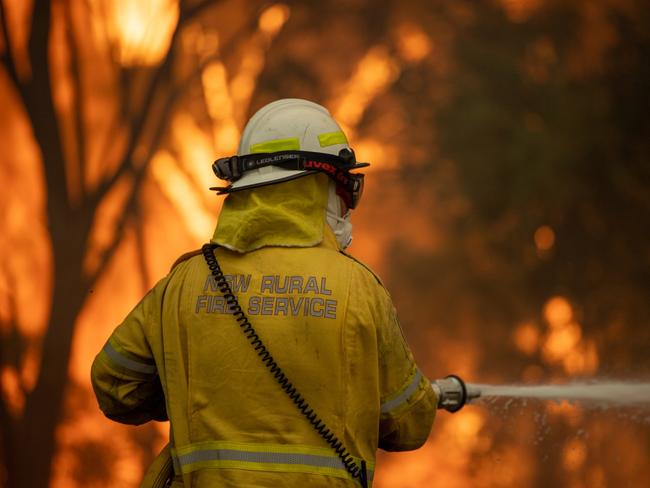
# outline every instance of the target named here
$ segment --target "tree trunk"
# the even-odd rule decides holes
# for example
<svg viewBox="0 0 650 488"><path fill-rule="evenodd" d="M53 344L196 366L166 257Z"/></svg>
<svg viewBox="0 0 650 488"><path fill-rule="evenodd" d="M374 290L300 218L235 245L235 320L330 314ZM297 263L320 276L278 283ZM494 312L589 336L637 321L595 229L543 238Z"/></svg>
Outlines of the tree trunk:
<svg viewBox="0 0 650 488"><path fill-rule="evenodd" d="M49 323L43 339L41 363L37 382L33 391L27 396L24 413L14 432L15 440L14 462L7 465L8 487L47 487L51 476L51 464L56 448L56 428L61 417L68 374L68 367L75 322L87 294L87 284L82 275L81 265L88 227L83 218L69 219L50 213L50 218L54 267L52 298Z"/></svg>

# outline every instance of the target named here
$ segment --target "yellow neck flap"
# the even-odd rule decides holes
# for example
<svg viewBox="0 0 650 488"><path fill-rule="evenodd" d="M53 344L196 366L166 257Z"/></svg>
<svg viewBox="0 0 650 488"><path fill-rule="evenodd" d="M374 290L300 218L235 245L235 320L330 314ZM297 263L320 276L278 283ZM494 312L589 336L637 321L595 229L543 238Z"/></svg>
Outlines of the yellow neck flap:
<svg viewBox="0 0 650 488"><path fill-rule="evenodd" d="M243 253L267 246L298 247L310 247L318 245L323 239L328 192L328 176L317 174L303 177L277 184L232 193L225 199L213 237L212 242L231 250Z"/></svg>

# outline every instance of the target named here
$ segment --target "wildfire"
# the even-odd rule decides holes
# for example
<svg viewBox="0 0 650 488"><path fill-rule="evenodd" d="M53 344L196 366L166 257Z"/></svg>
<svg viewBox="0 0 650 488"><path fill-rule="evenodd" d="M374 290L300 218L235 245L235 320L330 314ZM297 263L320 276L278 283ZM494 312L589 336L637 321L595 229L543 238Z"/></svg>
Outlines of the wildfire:
<svg viewBox="0 0 650 488"><path fill-rule="evenodd" d="M180 215L181 220L198 244L202 243L210 233L215 221L214 216L204 209L193 188L185 175L178 167L174 159L168 153L162 152L154 157L151 165L153 176Z"/></svg>
<svg viewBox="0 0 650 488"><path fill-rule="evenodd" d="M540 337L540 333L537 327L532 323L528 322L518 326L513 333L513 339L517 348L528 355L532 355L538 349Z"/></svg>
<svg viewBox="0 0 650 488"><path fill-rule="evenodd" d="M432 49L431 41L428 35L417 25L406 23L402 23L397 29L398 48L401 56L405 61L413 63L421 61L429 55Z"/></svg>
<svg viewBox="0 0 650 488"><path fill-rule="evenodd" d="M213 122L213 133L215 154L233 154L236 150L240 134L234 116L233 105L228 86L226 69L221 61L215 61L206 67L202 74L202 79L204 90L204 94L209 114ZM241 86L244 80L240 80L236 86Z"/></svg>
<svg viewBox="0 0 650 488"><path fill-rule="evenodd" d="M510 20L519 23L524 22L531 17L536 10L542 5L542 0L500 0Z"/></svg>
<svg viewBox="0 0 650 488"><path fill-rule="evenodd" d="M357 68L339 97L329 103L335 118L343 127L349 138L353 138L353 129L359 122L370 102L382 92L396 77L399 73L399 65L384 46L375 46L366 53L359 63Z"/></svg>
<svg viewBox="0 0 650 488"><path fill-rule="evenodd" d="M575 320L573 308L567 299L561 296L555 296L547 301L543 309L543 315L548 328L544 334L538 326L531 322L524 323L515 328L512 334L512 338L516 347L528 356L532 356L539 352L543 361L551 365L559 365L568 375L583 375L596 373L599 361L597 349L593 340L583 336L582 326ZM542 377L537 366L533 365L523 373L530 379Z"/></svg>
<svg viewBox="0 0 650 488"><path fill-rule="evenodd" d="M258 24L259 24L260 31L270 37L272 37L276 35L289 18L290 13L290 9L287 5L281 4L275 4L265 10L260 16Z"/></svg>
<svg viewBox="0 0 650 488"><path fill-rule="evenodd" d="M120 64L124 66L149 66L157 64L163 57L169 48L172 33L178 21L179 13L179 7L178 0L91 0L91 4L95 12L95 24L96 35L100 37L106 36L107 40L114 51Z"/></svg>
<svg viewBox="0 0 650 488"><path fill-rule="evenodd" d="M109 191L92 213L94 222L82 260L85 277L104 269L76 318L68 375L65 416L56 430L57 451L51 485L57 488L76 486L136 486L150 457L168 440L168 426L165 422L133 429L108 422L97 409L88 380L90 364L115 326L182 252L194 249L211 236L222 201L206 189L217 183L209 165L216 157L234 154L246 117L268 96L293 96L279 80L260 90L260 79L276 56L268 56L274 42L302 43L307 39L301 3L275 3L258 12L241 0L215 5L215 12L179 30L179 62L173 66L169 85L184 79L186 69L197 71L172 112L160 145L151 151L147 168L135 199L128 199L137 179L127 172ZM404 133L434 131L435 127L416 127L393 92L401 90L401 81L428 63L441 79L457 66L443 43L452 30L439 33L422 19L389 18L386 36L356 45L343 81L323 80L322 88L309 87L340 121L360 159L371 161L364 204L354 213L355 235L352 252L395 283L396 296L402 287L427 288L429 279L414 268L393 268L404 259L429 259L433 280L451 282L465 280L443 258L471 255L473 276L445 306L438 323L418 322L434 293L400 297L400 313L404 311L419 343L414 348L435 350L435 357L419 361L422 368L447 367L469 380L480 375L490 352L509 351L522 366L508 379L534 383L597 373L608 352L572 294L549 296L541 308L518 290L511 290L517 301L513 308L528 306L529 316L513 319L513 327L486 332L478 293L506 302L508 298L474 283L499 268L485 238L469 233L471 204L457 180L455 161L441 160L435 164L439 173L426 184L406 186L398 170L413 163L403 159ZM64 167L72 201L79 204L115 169L132 123L129 105L143 98L140 76L149 76L169 51L184 3L177 0L89 0L88 26L75 25L67 32L62 13L67 2L54 2L49 51L53 65L51 89L65 155ZM44 186L43 153L6 69L0 66L0 92L3 114L0 120L0 180L9 191L0 192L0 223L0 330L3 346L0 368L0 393L11 419L19 419L38 378L54 273L52 262L47 205L52 200ZM531 486L546 467L534 445L539 440L538 424L530 409L509 410L504 418L474 405L454 415L440 413L427 444L413 452L380 455L375 485L379 488ZM622 453L623 472L641 473L647 464L645 439L634 427L614 429L609 418L590 423L588 414L575 405L550 403L541 407L545 417L577 432L591 426L593 437L578 435L554 443L558 469L565 471L567 486L608 486L610 466L598 462L590 446L595 442ZM548 34L523 45L516 69L536 87L548 81L565 54ZM582 43L596 43L596 58L582 57L584 48L568 52L583 74L603 67L614 39L603 7L592 7L581 29ZM32 69L28 54L31 2L4 0L18 76L29 81ZM563 234L547 223L524 236L527 253L547 258L564 247ZM542 0L499 0L510 22L524 23L543 7ZM524 115L525 128L539 137L555 127L539 108ZM92 46L78 46L82 90L74 90L71 34ZM238 11L252 16L242 33L232 34L236 27L222 28ZM73 117L77 108L81 115L83 144L75 145ZM448 7L469 13L461 24L476 22L470 3ZM118 109L124 85L137 86ZM613 323L610 336L624 335L622 318L618 330ZM450 198L442 205L437 192L439 186ZM115 253L107 263L102 257L115 244ZM313 63L312 44L304 43L309 61ZM606 33L594 36L590 22ZM429 157L429 146L413 148ZM5 43L0 40L0 55L7 56ZM87 18L75 10L76 22ZM447 324L458 324L458 330L445 329ZM435 94L436 104L447 95ZM144 129L143 145L151 135ZM374 130L365 130L371 117Z"/></svg>
<svg viewBox="0 0 650 488"><path fill-rule="evenodd" d="M555 242L555 233L551 227L547 226L541 226L535 231L534 236L534 240L538 251L542 252L549 251L553 246Z"/></svg>

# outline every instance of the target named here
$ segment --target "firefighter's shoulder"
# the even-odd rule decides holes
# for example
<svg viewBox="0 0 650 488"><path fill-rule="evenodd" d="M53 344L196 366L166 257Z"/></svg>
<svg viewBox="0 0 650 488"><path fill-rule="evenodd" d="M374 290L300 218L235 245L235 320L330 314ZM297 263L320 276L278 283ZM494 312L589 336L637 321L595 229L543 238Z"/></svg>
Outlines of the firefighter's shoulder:
<svg viewBox="0 0 650 488"><path fill-rule="evenodd" d="M363 269L367 273L372 276L377 283L383 288L385 287L382 281L378 275L366 264L360 260L349 253L343 250L339 250L340 254L351 260L358 266Z"/></svg>
<svg viewBox="0 0 650 488"><path fill-rule="evenodd" d="M193 257L203 254L201 249L196 249L198 250L193 250L185 253L183 254L178 258L176 260L173 264L170 269L170 272L174 270L177 266Z"/></svg>

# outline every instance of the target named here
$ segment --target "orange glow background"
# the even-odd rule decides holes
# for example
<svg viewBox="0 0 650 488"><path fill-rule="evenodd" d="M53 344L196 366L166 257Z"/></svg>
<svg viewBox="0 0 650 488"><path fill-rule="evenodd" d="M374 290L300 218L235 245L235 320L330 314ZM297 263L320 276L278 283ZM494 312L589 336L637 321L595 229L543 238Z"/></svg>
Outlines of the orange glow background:
<svg viewBox="0 0 650 488"><path fill-rule="evenodd" d="M477 383L547 383L594 377L650 379L650 136L648 3L638 0L357 1L271 3L239 0L59 0L47 1L0 0L0 183L0 451L0 486L137 486L145 469L168 438L166 423L127 427L106 420L97 407L89 382L90 364L115 326L182 253L198 247L211 236L222 201L206 189L216 183L209 164L217 157L234 153L242 127L255 110L278 97L303 97L325 104L342 125L360 160L369 160L365 198L355 214L352 253L376 270L391 292L407 336L422 369L430 379L453 373ZM601 411L554 403L500 401L439 416L427 444L415 452L380 455L374 486L381 488L566 486L570 487L645 486L650 476L650 412L628 409Z"/></svg>

